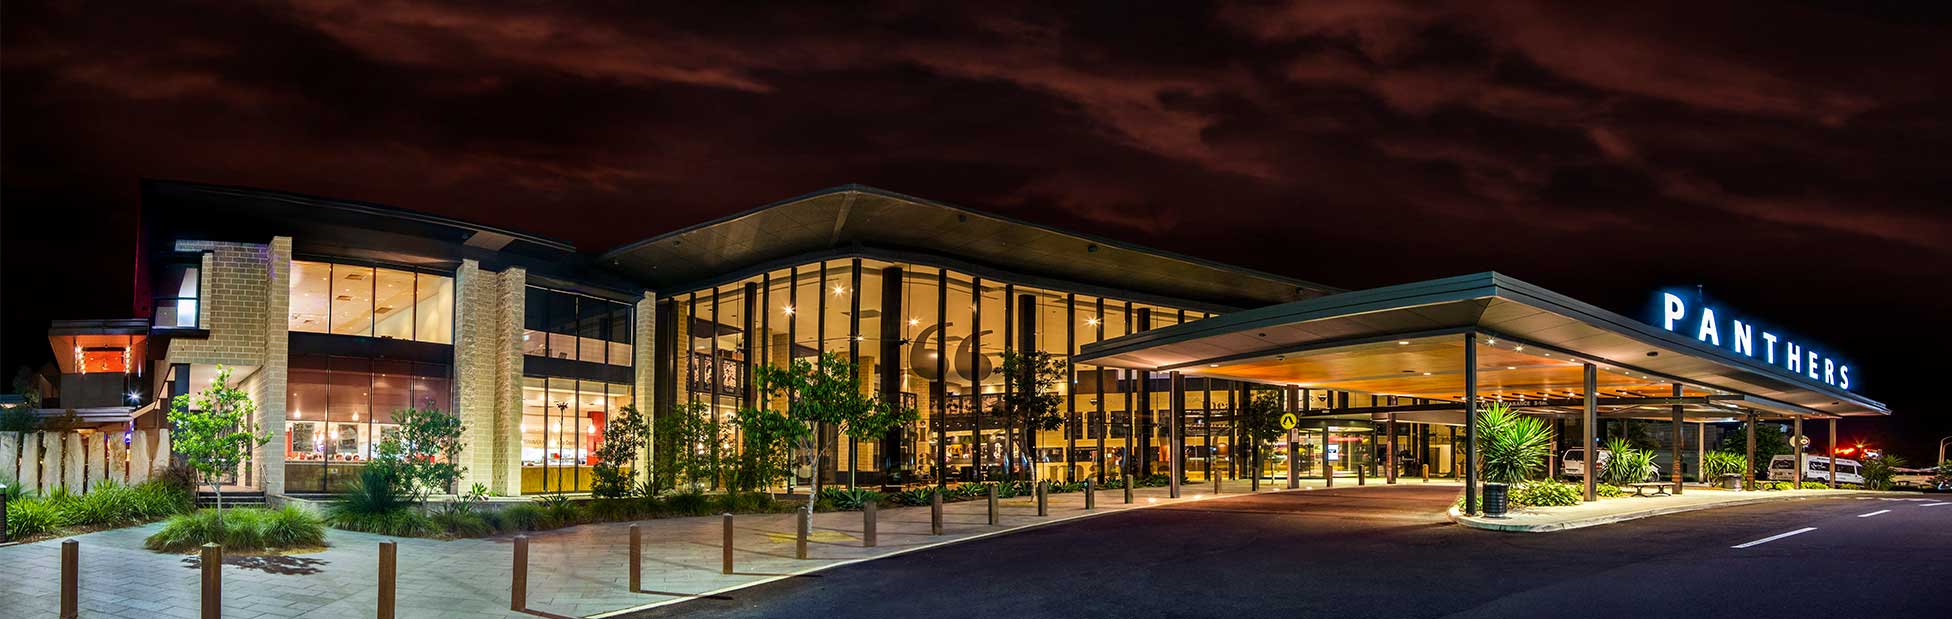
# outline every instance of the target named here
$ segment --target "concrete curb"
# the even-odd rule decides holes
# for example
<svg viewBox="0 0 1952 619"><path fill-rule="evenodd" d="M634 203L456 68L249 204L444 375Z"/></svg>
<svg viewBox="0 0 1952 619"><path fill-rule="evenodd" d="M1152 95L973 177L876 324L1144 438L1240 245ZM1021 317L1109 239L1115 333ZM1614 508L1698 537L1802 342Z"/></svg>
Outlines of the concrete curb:
<svg viewBox="0 0 1952 619"><path fill-rule="evenodd" d="M1769 494L1724 502L1669 506L1557 522L1528 524L1505 522L1480 516L1465 517L1454 506L1445 513L1455 523L1478 529L1508 532L1545 533L1597 526L1671 514L1773 502L1835 498L1850 496L1882 496L1907 493L1854 490L1831 490L1822 495L1795 495Z"/></svg>

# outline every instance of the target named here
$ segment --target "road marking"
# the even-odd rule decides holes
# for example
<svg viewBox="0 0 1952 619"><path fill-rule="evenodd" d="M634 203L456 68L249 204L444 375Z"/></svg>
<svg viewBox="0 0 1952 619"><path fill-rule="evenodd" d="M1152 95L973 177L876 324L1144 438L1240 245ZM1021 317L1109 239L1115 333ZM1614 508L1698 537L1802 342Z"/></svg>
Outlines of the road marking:
<svg viewBox="0 0 1952 619"><path fill-rule="evenodd" d="M1891 510L1886 509L1858 515L1857 517L1862 518L1870 517L1890 512Z"/></svg>
<svg viewBox="0 0 1952 619"><path fill-rule="evenodd" d="M1731 546L1732 549L1742 549L1797 535L1811 531L1816 530L1816 527L1808 527L1768 537L1734 546Z"/></svg>
<svg viewBox="0 0 1952 619"><path fill-rule="evenodd" d="M1952 502L1934 502L1920 505L1920 507L1926 507L1941 506L1945 505L1952 504Z"/></svg>

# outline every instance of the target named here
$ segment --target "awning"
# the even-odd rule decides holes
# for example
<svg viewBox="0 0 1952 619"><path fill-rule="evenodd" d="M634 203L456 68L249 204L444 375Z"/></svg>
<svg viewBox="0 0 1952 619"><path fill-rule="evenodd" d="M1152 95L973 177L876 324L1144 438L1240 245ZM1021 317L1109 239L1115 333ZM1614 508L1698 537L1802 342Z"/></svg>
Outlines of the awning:
<svg viewBox="0 0 1952 619"><path fill-rule="evenodd" d="M1180 371L1186 374L1437 401L1462 401L1467 341L1477 346L1479 396L1487 400L1521 402L1584 397L1583 368L1589 361L1597 366L1596 398L1671 398L1675 383L1683 386L1682 398L1723 398L1721 406L1798 415L1889 415L1885 404L1733 351L1699 342L1497 273L1471 275L1344 293L1234 313L1086 345L1075 362L1110 367Z"/></svg>

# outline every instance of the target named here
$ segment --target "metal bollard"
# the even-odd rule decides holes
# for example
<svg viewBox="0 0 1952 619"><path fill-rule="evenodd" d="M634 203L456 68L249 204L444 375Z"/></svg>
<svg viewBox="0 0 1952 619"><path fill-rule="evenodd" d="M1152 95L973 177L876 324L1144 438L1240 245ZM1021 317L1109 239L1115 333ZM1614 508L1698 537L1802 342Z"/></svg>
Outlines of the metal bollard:
<svg viewBox="0 0 1952 619"><path fill-rule="evenodd" d="M633 592L641 591L641 566L642 556L641 533L639 525L631 524L628 528L628 539L629 543L628 556L628 591Z"/></svg>
<svg viewBox="0 0 1952 619"><path fill-rule="evenodd" d="M732 513L722 513L723 531L722 558L722 574L730 574L734 573L734 548L733 544L734 528L734 518Z"/></svg>
<svg viewBox="0 0 1952 619"><path fill-rule="evenodd" d="M994 526L998 524L999 520L999 495L998 484L990 483L988 489L988 524Z"/></svg>
<svg viewBox="0 0 1952 619"><path fill-rule="evenodd" d="M1423 483L1429 483L1430 475L1430 466L1427 464L1421 464L1421 475Z"/></svg>
<svg viewBox="0 0 1952 619"><path fill-rule="evenodd" d="M1095 509L1095 496L1096 488L1092 479L1085 479L1084 496L1085 510L1089 511Z"/></svg>
<svg viewBox="0 0 1952 619"><path fill-rule="evenodd" d="M1124 497L1124 503L1129 504L1133 503L1133 493L1134 479L1130 474L1126 474L1123 479L1124 481L1124 487L1123 491Z"/></svg>
<svg viewBox="0 0 1952 619"><path fill-rule="evenodd" d="M938 488L931 496L931 535L939 536L943 534L944 530L943 521L943 514L942 491Z"/></svg>
<svg viewBox="0 0 1952 619"><path fill-rule="evenodd" d="M1222 477L1216 474L1212 475L1213 487L1214 485L1213 492L1216 496L1222 493Z"/></svg>
<svg viewBox="0 0 1952 619"><path fill-rule="evenodd" d="M379 543L377 609L377 619L394 619L396 600L397 541L384 541Z"/></svg>
<svg viewBox="0 0 1952 619"><path fill-rule="evenodd" d="M1041 517L1048 516L1048 495L1047 484L1043 481L1039 481L1036 487L1037 511L1037 515Z"/></svg>
<svg viewBox="0 0 1952 619"><path fill-rule="evenodd" d="M863 505L864 528L863 547L875 547L877 543L877 501L869 501Z"/></svg>
<svg viewBox="0 0 1952 619"><path fill-rule="evenodd" d="M1332 467L1327 467L1325 470L1324 480L1326 488L1332 488L1334 484L1334 471Z"/></svg>
<svg viewBox="0 0 1952 619"><path fill-rule="evenodd" d="M796 559L808 559L808 539L810 531L812 508L808 506L803 508L796 513L797 526L796 543Z"/></svg>
<svg viewBox="0 0 1952 619"><path fill-rule="evenodd" d="M528 539L526 535L518 535L514 538L513 555L513 570L511 580L511 598L510 609L516 611L526 611L527 570L528 558Z"/></svg>
<svg viewBox="0 0 1952 619"><path fill-rule="evenodd" d="M1366 485L1366 467L1357 464L1356 468L1358 479L1358 486Z"/></svg>
<svg viewBox="0 0 1952 619"><path fill-rule="evenodd" d="M60 577L61 590L60 597L61 610L60 618L65 619L76 619L78 615L78 552L79 542L69 538L61 543L61 555L62 565Z"/></svg>
<svg viewBox="0 0 1952 619"><path fill-rule="evenodd" d="M221 615L221 569L223 552L221 546L211 543L206 543L201 546L200 564L202 580L201 615L202 619L219 619Z"/></svg>

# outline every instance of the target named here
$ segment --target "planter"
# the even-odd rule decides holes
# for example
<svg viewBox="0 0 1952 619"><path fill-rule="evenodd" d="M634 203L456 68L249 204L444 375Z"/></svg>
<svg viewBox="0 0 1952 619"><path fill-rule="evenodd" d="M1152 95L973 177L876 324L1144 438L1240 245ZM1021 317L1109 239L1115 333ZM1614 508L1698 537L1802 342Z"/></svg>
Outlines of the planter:
<svg viewBox="0 0 1952 619"><path fill-rule="evenodd" d="M1718 482L1721 487L1728 490L1735 490L1740 489L1741 476L1732 474L1724 474L1718 478Z"/></svg>

